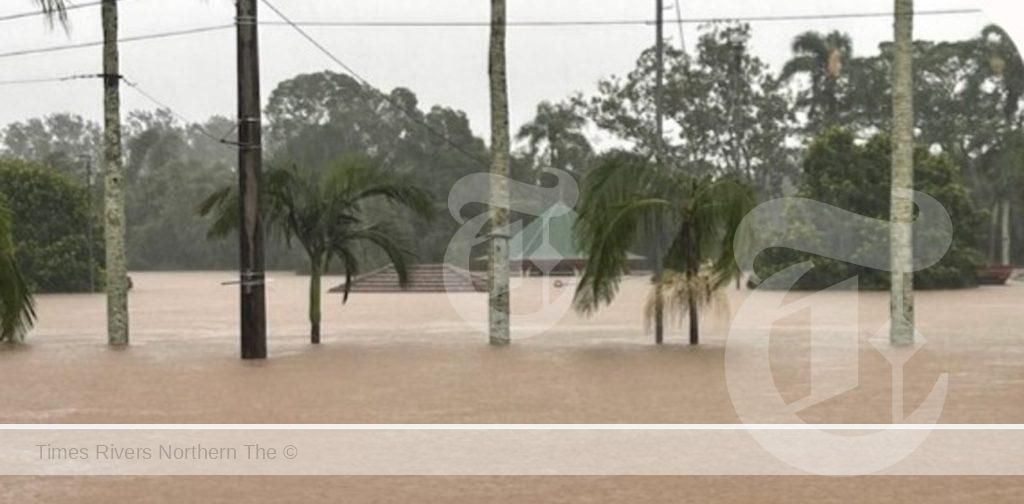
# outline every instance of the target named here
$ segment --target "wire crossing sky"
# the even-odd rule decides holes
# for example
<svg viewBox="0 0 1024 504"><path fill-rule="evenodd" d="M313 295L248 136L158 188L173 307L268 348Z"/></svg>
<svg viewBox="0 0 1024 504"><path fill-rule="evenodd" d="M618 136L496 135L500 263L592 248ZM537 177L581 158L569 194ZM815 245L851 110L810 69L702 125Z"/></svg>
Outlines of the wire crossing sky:
<svg viewBox="0 0 1024 504"><path fill-rule="evenodd" d="M277 0L273 2L331 54L360 72L362 78L384 91L400 85L416 92L422 109L438 104L466 111L476 134L485 134L489 118L486 81L487 29L465 29L485 27L489 14L487 3L474 0L359 2L352 0ZM540 100L560 101L578 92L592 93L598 79L630 71L639 53L654 42L649 2L605 0L522 1L509 2L510 27L508 46L511 120L513 128L529 120ZM182 115L198 122L213 114L234 116L234 73L233 2L229 0L121 0L122 66L125 72ZM65 34L59 25L51 28L38 16L28 16L30 2L6 2L0 13L6 43L0 46L0 81L5 99L0 111L0 124L60 111L71 111L95 120L101 118L100 82L87 79L64 80L64 76L96 74L100 69L100 19L93 2L80 2L69 13L70 32ZM699 24L716 19L742 19L753 23L753 51L777 70L790 57L790 42L805 30L844 30L853 36L856 55L874 54L879 43L892 39L891 0L865 0L854 6L811 0L762 1L746 0L682 0L682 26L690 51L697 41ZM261 11L262 88L265 99L279 82L300 73L343 70L266 8ZM919 17L916 21L917 38L936 40L975 37L990 18L975 10L986 5L982 0L918 0ZM124 110L154 108L146 97L127 95ZM678 44L677 29L666 30L669 44ZM666 25L678 25L673 12L666 13ZM36 80L25 85L3 85L24 80Z"/></svg>

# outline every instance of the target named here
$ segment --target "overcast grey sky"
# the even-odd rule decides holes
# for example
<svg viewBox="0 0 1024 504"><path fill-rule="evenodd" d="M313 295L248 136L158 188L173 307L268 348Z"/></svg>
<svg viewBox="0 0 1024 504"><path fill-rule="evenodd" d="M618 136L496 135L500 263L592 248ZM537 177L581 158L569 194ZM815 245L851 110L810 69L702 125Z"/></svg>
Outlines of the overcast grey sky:
<svg viewBox="0 0 1024 504"><path fill-rule="evenodd" d="M488 130L487 27L451 28L358 28L309 28L309 32L378 88L408 87L418 94L423 108L439 103L467 111L475 132L483 137ZM560 100L578 91L591 92L600 77L628 72L640 51L653 42L653 26L510 27L508 46L511 116L513 128L529 120L538 101ZM198 122L213 114L235 115L234 35L230 30L122 45L122 73L190 119ZM488 0L272 0L294 20L341 21L448 20L485 21L490 18ZM123 37L232 22L234 9L232 0L122 0L121 29ZM71 111L98 120L101 110L100 86L96 80L0 87L0 124L59 111ZM875 53L880 42L891 38L891 18L753 23L754 51L777 69L789 56L789 42L801 31L841 29L852 34L857 55ZM682 0L683 18L892 11L892 0L862 0L858 2L811 0ZM994 17L1016 34L1024 27L1018 0L917 0L917 9L996 8L998 14L919 17L915 36L921 39L958 39L973 36ZM654 0L508 0L509 20L650 19L654 14ZM277 83L300 73L338 68L287 26L261 27L263 93L265 99ZM101 35L98 8L84 8L71 12L71 34L48 30L39 17L0 23L0 52L98 40ZM62 52L0 59L0 80L59 76L100 71L100 48L87 48ZM124 110L155 107L130 90L124 90ZM33 4L27 0L3 0L0 15L23 12ZM696 41L696 25L685 25L688 45ZM671 43L679 43L675 24L665 27ZM261 20L275 20L273 13L262 7ZM669 10L665 19L673 20L676 12Z"/></svg>

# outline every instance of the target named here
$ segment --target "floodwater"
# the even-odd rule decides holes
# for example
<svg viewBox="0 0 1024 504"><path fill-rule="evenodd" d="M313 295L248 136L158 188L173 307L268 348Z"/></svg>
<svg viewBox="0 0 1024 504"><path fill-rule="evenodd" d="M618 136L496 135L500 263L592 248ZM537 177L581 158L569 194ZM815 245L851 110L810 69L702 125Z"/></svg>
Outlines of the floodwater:
<svg viewBox="0 0 1024 504"><path fill-rule="evenodd" d="M513 294L513 346L490 348L480 328L486 311L486 294L355 294L344 307L338 294L324 294L324 343L318 347L308 344L307 278L286 273L273 274L269 289L269 360L245 363L238 358L238 286L221 285L235 278L230 272L181 272L177 273L134 273L131 297L132 346L120 351L106 347L103 295L45 295L38 298L39 321L24 348L0 350L0 380L8 385L0 398L0 423L740 423L726 382L725 343L731 319L750 291L728 291L730 310L708 314L703 321L701 346L689 348L683 329L673 325L664 347L654 346L642 323L648 283L641 277L627 278L615 303L588 318L567 309L574 279L529 279L516 279ZM908 415L920 405L944 372L948 375L948 390L939 423L1024 423L1024 284L959 291L918 292L917 325L927 342L904 365L904 412ZM888 293L822 293L823 304L778 320L772 329L769 349L772 380L785 402L792 403L811 393L811 312L819 324L837 324L841 310L856 301L859 326L858 379L855 388L796 413L807 423L888 423L892 421L892 366L868 340L888 321ZM792 423L792 416L767 408L751 410L759 423ZM751 348L736 349L740 369L762 357ZM328 278L324 290L341 280Z"/></svg>
<svg viewBox="0 0 1024 504"><path fill-rule="evenodd" d="M627 278L615 303L588 319L563 308L572 291L571 278L560 289L543 279L516 280L512 347L491 348L479 329L486 306L485 294L357 294L343 307L339 295L325 295L324 343L316 348L308 343L306 313L307 279L278 272L269 286L270 358L262 363L238 360L238 287L220 285L235 278L229 272L133 273L131 348L116 351L105 346L104 301L102 295L51 295L38 297L39 322L23 348L0 350L0 423L739 423L726 378L725 343L730 323L750 291L728 291L730 309L704 318L701 347L690 348L681 329L673 326L666 345L657 348L642 327L647 288L644 278ZM1 477L0 502L159 502L466 502L781 502L834 503L856 498L866 502L1019 502L1024 489L1020 479L975 477L439 477ZM940 423L1024 423L1024 284L916 294L918 326L927 341L904 366L904 413L916 410L944 372L948 377L948 394L938 414ZM888 320L887 293L823 293L814 325L838 326L843 308L858 302L857 387L796 413L808 423L890 423L892 416L892 366L868 341ZM772 381L787 404L811 394L811 312L801 311L775 322L768 349ZM738 347L739 378L760 358L754 348ZM793 422L770 408L755 409L757 422ZM326 280L325 289L341 280Z"/></svg>

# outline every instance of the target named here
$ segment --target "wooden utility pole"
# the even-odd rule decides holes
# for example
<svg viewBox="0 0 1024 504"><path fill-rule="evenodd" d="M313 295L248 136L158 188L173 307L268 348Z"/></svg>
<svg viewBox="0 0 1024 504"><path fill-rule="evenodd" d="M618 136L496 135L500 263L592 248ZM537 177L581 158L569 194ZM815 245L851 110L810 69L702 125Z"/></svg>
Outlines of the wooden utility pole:
<svg viewBox="0 0 1024 504"><path fill-rule="evenodd" d="M263 230L259 208L260 179L262 166L261 104L259 82L259 60L257 14L257 0L236 0L238 104L239 200L241 355L243 359L266 359L266 323Z"/></svg>
<svg viewBox="0 0 1024 504"><path fill-rule="evenodd" d="M491 0L491 13L489 63L490 98L491 112L491 168L492 179L490 190L489 314L489 340L492 345L500 346L510 344L510 313L508 231L509 207L509 197L508 181L510 161L510 142L505 44L506 36L506 11L505 0Z"/></svg>
<svg viewBox="0 0 1024 504"><path fill-rule="evenodd" d="M655 120L656 124L655 157L656 169L660 170L664 169L663 116L663 91L664 69L663 55L664 51L663 42L663 0L656 0L656 72L655 95ZM663 223L659 219L655 224L655 233L651 256L654 261L654 275L656 283L661 282L663 273L662 244L664 240L664 231L661 227ZM660 295L655 302L655 339L657 344L662 344L664 339L664 308Z"/></svg>
<svg viewBox="0 0 1024 504"><path fill-rule="evenodd" d="M118 11L117 0L103 0L101 7L103 38L104 141L104 234L105 238L108 345L123 346L129 344L128 280L125 243L126 227L125 204L120 107L120 83L122 78L119 68L118 31Z"/></svg>

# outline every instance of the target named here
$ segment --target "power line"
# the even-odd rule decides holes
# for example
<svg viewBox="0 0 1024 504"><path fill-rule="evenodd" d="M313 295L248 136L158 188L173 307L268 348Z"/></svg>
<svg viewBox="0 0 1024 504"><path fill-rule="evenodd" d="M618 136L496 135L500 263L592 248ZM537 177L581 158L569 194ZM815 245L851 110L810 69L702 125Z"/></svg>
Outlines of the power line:
<svg viewBox="0 0 1024 504"><path fill-rule="evenodd" d="M681 25L688 24L699 24L721 22L779 22L813 20L848 19L894 17L894 12L872 12L827 14L780 15L684 18L677 16L677 20L667 22ZM489 21L306 21L278 22L268 21L260 23L267 25L287 25L313 27L401 27L409 28L426 27L489 27ZM611 19L607 20L554 20L508 21L506 25L512 27L560 27L583 26L653 26L657 21L650 19ZM962 15L983 13L983 9L938 9L917 11L914 16Z"/></svg>
<svg viewBox="0 0 1024 504"><path fill-rule="evenodd" d="M201 134L219 143L238 146L238 144L225 138L235 130L230 131L223 136L214 135L205 129L200 123L192 121L144 89L137 83L122 75L116 76L131 89L161 109L166 110L188 127L192 127ZM105 74L76 74L60 77L53 77L31 78L0 81L0 86L63 82L76 80L97 79L106 78Z"/></svg>
<svg viewBox="0 0 1024 504"><path fill-rule="evenodd" d="M368 87L373 88L369 81L364 78L294 22L268 0L261 0L264 4L321 52L337 64L363 85ZM488 161L451 140L447 135L437 131L424 121L414 115L404 107L397 103L387 94L381 92L381 97L387 102L401 112L411 121L469 158L486 165Z"/></svg>
<svg viewBox="0 0 1024 504"><path fill-rule="evenodd" d="M128 79L124 76L120 76L121 80L131 89L160 108L166 110L176 118L182 122L186 127L191 127L201 134L218 143L234 146L240 146L238 142L227 140L227 136L233 132L234 128L223 136L218 136L208 131L199 123L191 120L151 94L142 88L138 83Z"/></svg>
<svg viewBox="0 0 1024 504"><path fill-rule="evenodd" d="M22 79L0 80L0 86L43 83L60 82L97 78L102 78L104 74L76 74L67 76L59 77L30 78Z"/></svg>
<svg viewBox="0 0 1024 504"><path fill-rule="evenodd" d="M118 42L120 44L159 39L203 33L217 31L234 28L234 24L228 24L224 25L219 25L156 33L137 36L120 38ZM64 51L69 50L102 46L104 41L91 41L80 43L22 50L0 53L0 59L21 56Z"/></svg>
<svg viewBox="0 0 1024 504"><path fill-rule="evenodd" d="M490 22L481 21L330 21L269 21L259 23L267 26L313 27L351 27L355 28L392 27L423 28L436 27L488 27ZM854 19L892 17L892 12L866 12L865 13L790 15L777 15L742 17L728 17L684 18L671 21L680 25L720 22L780 22L809 20ZM613 20L509 21L507 26L530 27L619 26L647 26L655 24L655 20L637 19L620 19ZM235 28L233 23L120 38L121 44L218 31ZM103 41L92 41L81 43L13 51L0 53L0 59L101 46ZM983 13L982 9L946 9L918 11L915 16L966 15Z"/></svg>

